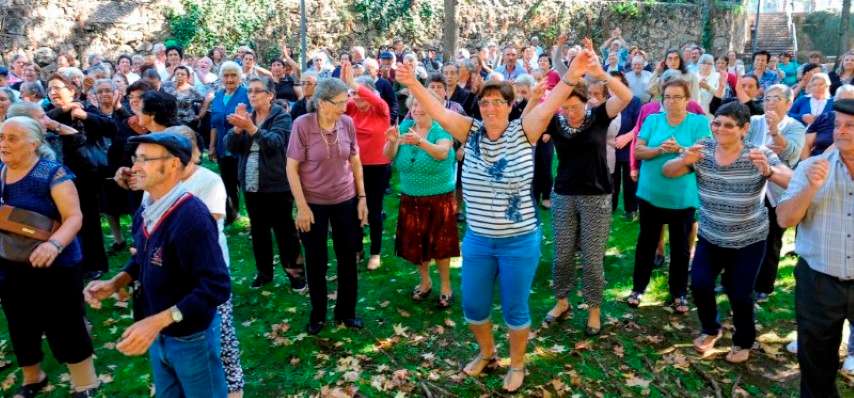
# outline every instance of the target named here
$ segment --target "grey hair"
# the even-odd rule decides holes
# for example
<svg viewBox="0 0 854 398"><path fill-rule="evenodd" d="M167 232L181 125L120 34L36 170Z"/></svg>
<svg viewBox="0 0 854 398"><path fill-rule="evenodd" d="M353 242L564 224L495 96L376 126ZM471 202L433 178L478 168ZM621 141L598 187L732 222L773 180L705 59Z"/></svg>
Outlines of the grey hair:
<svg viewBox="0 0 854 398"><path fill-rule="evenodd" d="M225 72L234 72L238 74L242 80L242 67L235 62L231 61L226 61L221 64L219 71L219 78L221 81Z"/></svg>
<svg viewBox="0 0 854 398"><path fill-rule="evenodd" d="M39 81L33 82L23 82L20 87L19 92L23 95L28 93L35 96L39 98L45 98L46 94L45 89Z"/></svg>
<svg viewBox="0 0 854 398"><path fill-rule="evenodd" d="M76 67L62 67L57 72L66 78L66 79L75 84L75 91L79 92L81 89L81 87L77 87L75 80L83 81L84 77L83 71Z"/></svg>
<svg viewBox="0 0 854 398"><path fill-rule="evenodd" d="M115 84L112 79L97 79L92 87L96 87L102 84L109 84L112 90L116 91L116 87Z"/></svg>
<svg viewBox="0 0 854 398"><path fill-rule="evenodd" d="M363 76L359 76L354 79L355 83L365 86L373 91L376 91L376 87L375 83L371 77L366 75L361 75Z"/></svg>
<svg viewBox="0 0 854 398"><path fill-rule="evenodd" d="M314 79L316 83L319 79L319 75L314 71L306 71L301 73L301 77L300 81L304 81L305 79L310 77Z"/></svg>
<svg viewBox="0 0 854 398"><path fill-rule="evenodd" d="M827 88L826 89L826 95L829 96L831 82L829 77L827 73L820 72L815 74L810 78L810 79L808 83L811 84L814 80L818 79L822 79L826 84Z"/></svg>
<svg viewBox="0 0 854 398"><path fill-rule="evenodd" d="M92 64L96 57L101 58L101 55L97 53L90 53L87 58L89 65L93 65Z"/></svg>
<svg viewBox="0 0 854 398"><path fill-rule="evenodd" d="M14 104L18 101L18 98L15 92L15 91L8 87L4 86L0 87L0 91L1 91L9 98L10 102Z"/></svg>
<svg viewBox="0 0 854 398"><path fill-rule="evenodd" d="M514 85L522 85L530 87L534 87L536 84L536 80L529 74L522 74L517 77L516 78L513 82Z"/></svg>
<svg viewBox="0 0 854 398"><path fill-rule="evenodd" d="M39 104L22 101L14 104L8 109L7 114L8 118L20 116L24 116L36 119L36 115L39 115L44 112L42 107Z"/></svg>
<svg viewBox="0 0 854 398"><path fill-rule="evenodd" d="M319 103L324 100L328 101L337 96L348 91L348 86L341 80L337 78L325 78L319 80L315 88L314 94L307 104L307 110L310 112L317 112L319 109Z"/></svg>
<svg viewBox="0 0 854 398"><path fill-rule="evenodd" d="M837 100L843 99L843 96L849 96L849 98L854 98L854 85L848 84L844 84L838 88L834 96L834 101L839 101Z"/></svg>
<svg viewBox="0 0 854 398"><path fill-rule="evenodd" d="M405 104L407 109L411 109L417 101L417 98L413 95L408 95L405 101ZM436 93L431 90L428 90L431 96L438 100L439 101L443 103L444 99L440 98Z"/></svg>
<svg viewBox="0 0 854 398"><path fill-rule="evenodd" d="M488 81L492 80L497 81L503 81L505 80L503 75L499 72L494 71L488 75L486 80Z"/></svg>
<svg viewBox="0 0 854 398"><path fill-rule="evenodd" d="M379 68L379 64L377 60L373 58L367 58L363 61L363 65L367 68L372 68L377 69Z"/></svg>
<svg viewBox="0 0 854 398"><path fill-rule="evenodd" d="M792 102L793 97L793 93L790 87L784 84L775 84L768 87L765 91L766 95L772 91L779 91L784 100L788 103Z"/></svg>
<svg viewBox="0 0 854 398"><path fill-rule="evenodd" d="M56 155L55 153L46 142L44 129L39 121L29 116L15 116L5 120L1 126L0 124L0 130L4 130L7 125L14 124L18 124L27 132L31 139L37 143L36 153L38 157L50 160L56 160Z"/></svg>
<svg viewBox="0 0 854 398"><path fill-rule="evenodd" d="M476 70L476 67L474 61L470 59L466 59L459 62L457 66L459 70L461 66L462 67L465 67L468 71L472 72Z"/></svg>
<svg viewBox="0 0 854 398"><path fill-rule="evenodd" d="M714 67L714 59L713 55L706 53L702 55L701 55L697 62L700 64L707 62L711 62Z"/></svg>

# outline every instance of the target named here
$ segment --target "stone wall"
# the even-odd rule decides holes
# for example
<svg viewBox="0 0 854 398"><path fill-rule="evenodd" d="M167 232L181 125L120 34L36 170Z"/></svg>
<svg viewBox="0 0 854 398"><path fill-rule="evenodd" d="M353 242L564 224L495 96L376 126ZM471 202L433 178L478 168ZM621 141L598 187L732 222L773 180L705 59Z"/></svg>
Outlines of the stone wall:
<svg viewBox="0 0 854 398"><path fill-rule="evenodd" d="M547 44L562 31L568 33L572 39L588 36L600 41L613 28L619 26L630 45L639 45L657 58L668 48L701 42L703 30L701 4L637 3L635 14L618 9L614 4L626 4L596 0L458 0L459 45L469 47L481 45L488 40L521 42L532 34L537 34ZM56 50L72 50L81 56L93 52L113 55L124 52L148 51L153 43L170 37L164 14L178 2L174 0L0 0L0 32L3 36L0 49L5 61L10 53L21 51L35 53L38 48L45 57L51 53L45 47ZM424 2L433 10L430 18L413 17L414 23L407 27L397 23L382 34L374 25L363 23L352 5L352 0L329 0L325 1L308 1L310 47L341 48L356 43L378 45L397 35L417 44L438 44L442 40L443 0L414 0L414 10ZM295 45L299 28L299 0L285 0L276 3L275 16L268 27L256 35L256 44L259 48L276 45L283 38ZM712 8L711 13L714 50L734 49L740 53L744 45L745 15L736 8Z"/></svg>

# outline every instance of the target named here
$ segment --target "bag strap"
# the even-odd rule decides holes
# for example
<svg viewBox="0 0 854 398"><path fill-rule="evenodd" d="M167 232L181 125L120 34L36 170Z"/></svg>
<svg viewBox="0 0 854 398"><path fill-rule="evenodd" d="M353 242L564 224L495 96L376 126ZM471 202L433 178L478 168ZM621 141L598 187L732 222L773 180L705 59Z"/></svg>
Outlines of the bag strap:
<svg viewBox="0 0 854 398"><path fill-rule="evenodd" d="M5 164L1 165L0 166L0 205L6 204L4 203L3 197L5 192L6 178L6 169L7 171Z"/></svg>

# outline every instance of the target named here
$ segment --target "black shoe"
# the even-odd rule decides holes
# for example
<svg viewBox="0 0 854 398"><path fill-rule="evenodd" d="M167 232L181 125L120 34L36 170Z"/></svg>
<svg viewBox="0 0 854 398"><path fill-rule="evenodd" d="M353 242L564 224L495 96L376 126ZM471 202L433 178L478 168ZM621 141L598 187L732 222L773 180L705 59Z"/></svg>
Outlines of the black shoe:
<svg viewBox="0 0 854 398"><path fill-rule="evenodd" d="M458 213L456 216L457 223L458 222L465 222L465 217L464 213Z"/></svg>
<svg viewBox="0 0 854 398"><path fill-rule="evenodd" d="M301 275L297 276L293 276L286 271L286 275L288 276L292 290L297 293L301 293L305 291L307 286L305 278Z"/></svg>
<svg viewBox="0 0 854 398"><path fill-rule="evenodd" d="M19 388L13 396L21 396L25 398L32 398L37 396L49 383L48 377L45 375L44 379L40 382L23 385Z"/></svg>
<svg viewBox="0 0 854 398"><path fill-rule="evenodd" d="M654 268L659 268L663 266L665 262L665 257L662 255L656 254L654 261L654 265L653 263Z"/></svg>
<svg viewBox="0 0 854 398"><path fill-rule="evenodd" d="M257 289L272 282L273 278L267 276L257 275L252 283L250 287L254 289Z"/></svg>
<svg viewBox="0 0 854 398"><path fill-rule="evenodd" d="M100 388L96 387L94 388L88 389L84 391L81 391L72 393L71 397L74 398L87 398L96 397L99 389Z"/></svg>
<svg viewBox="0 0 854 398"><path fill-rule="evenodd" d="M126 241L122 241L124 242L116 242L112 244L107 252L108 257L109 256L113 256L120 253L121 251L126 250L128 246Z"/></svg>
<svg viewBox="0 0 854 398"><path fill-rule="evenodd" d="M343 323L347 328L358 329L362 329L364 326L363 321L359 318L349 318L351 319L339 320L338 321L339 324Z"/></svg>
<svg viewBox="0 0 854 398"><path fill-rule="evenodd" d="M636 211L631 211L633 212L626 212L624 216L625 220L630 222L637 221L638 219L638 215Z"/></svg>
<svg viewBox="0 0 854 398"><path fill-rule="evenodd" d="M325 326L325 322L309 322L309 323L306 328L306 332L310 335L316 335L320 333L324 327Z"/></svg>
<svg viewBox="0 0 854 398"><path fill-rule="evenodd" d="M235 222L238 218L238 214L236 212L232 211L227 211L227 215L225 219L224 226L229 226Z"/></svg>

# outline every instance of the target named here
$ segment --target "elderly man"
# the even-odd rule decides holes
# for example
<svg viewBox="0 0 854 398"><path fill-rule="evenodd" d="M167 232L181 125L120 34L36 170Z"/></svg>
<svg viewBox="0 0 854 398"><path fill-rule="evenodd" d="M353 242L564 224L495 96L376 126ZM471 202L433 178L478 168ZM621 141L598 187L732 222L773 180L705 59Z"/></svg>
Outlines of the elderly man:
<svg viewBox="0 0 854 398"><path fill-rule="evenodd" d="M131 138L129 142L138 144L133 161L131 185L149 194L134 218L133 231L136 250L124 270L108 281L92 281L84 291L85 300L96 309L102 300L135 281L134 314L136 322L124 331L116 349L126 355L133 356L149 353L157 397L227 397L227 390L222 362L220 358L220 320L216 308L230 297L230 278L218 240L217 224L204 203L189 193L181 182L182 175L192 156L192 146L187 138L173 133L155 133Z"/></svg>
<svg viewBox="0 0 854 398"><path fill-rule="evenodd" d="M527 73L525 69L518 60L518 54L516 48L511 45L508 45L503 52L502 64L495 69L495 71L503 75L505 81L514 81L519 76Z"/></svg>
<svg viewBox="0 0 854 398"><path fill-rule="evenodd" d="M798 339L798 358L801 371L800 393L802 397L839 397L836 385L836 375L839 365L839 348L844 320L854 321L854 217L854 106L854 99L844 99L834 104L835 115L834 140L836 148L803 161L796 170L787 190L777 208L778 224L784 228L797 226L795 250L800 257L795 270L796 282L796 312Z"/></svg>
<svg viewBox="0 0 854 398"><path fill-rule="evenodd" d="M650 101L651 96L648 90L650 80L652 73L644 69L646 65L646 61L642 55L636 55L632 58L631 65L631 70L624 75L634 96L639 98L643 104Z"/></svg>

